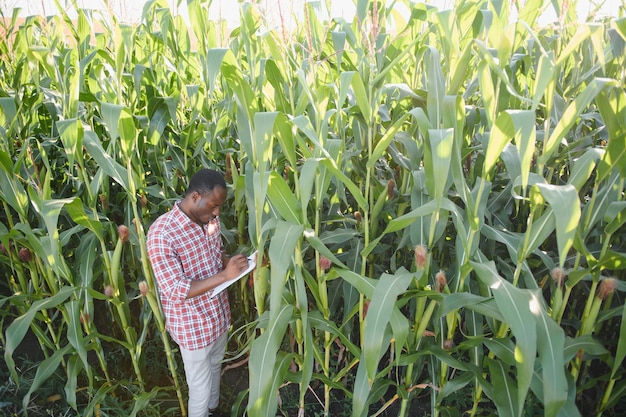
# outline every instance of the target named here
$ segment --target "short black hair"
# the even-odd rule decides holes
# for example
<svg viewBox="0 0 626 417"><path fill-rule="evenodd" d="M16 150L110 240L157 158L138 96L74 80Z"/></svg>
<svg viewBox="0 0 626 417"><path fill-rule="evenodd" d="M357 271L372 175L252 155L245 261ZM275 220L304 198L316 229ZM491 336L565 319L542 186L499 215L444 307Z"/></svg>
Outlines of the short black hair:
<svg viewBox="0 0 626 417"><path fill-rule="evenodd" d="M195 191L201 194L212 192L215 187L227 188L226 183L222 174L215 170L209 169L202 169L197 172L191 177L186 193L189 194Z"/></svg>

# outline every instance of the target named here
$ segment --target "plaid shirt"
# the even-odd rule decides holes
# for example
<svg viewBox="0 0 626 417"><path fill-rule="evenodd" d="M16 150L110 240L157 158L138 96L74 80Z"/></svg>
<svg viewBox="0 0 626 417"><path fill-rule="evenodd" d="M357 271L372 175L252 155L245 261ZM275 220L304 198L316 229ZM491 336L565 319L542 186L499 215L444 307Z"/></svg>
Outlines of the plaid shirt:
<svg viewBox="0 0 626 417"><path fill-rule="evenodd" d="M192 280L199 280L213 276L222 270L222 259L223 243L221 239L220 224L218 217L203 227L191 221L182 211L177 203L172 210L160 216L151 226L148 233L147 246L148 254L158 285L161 302L166 319L166 327L174 341L182 347L189 350L201 349L211 344L220 336L229 329L231 317L227 294L225 290L211 299L211 291L192 298L186 299Z"/></svg>

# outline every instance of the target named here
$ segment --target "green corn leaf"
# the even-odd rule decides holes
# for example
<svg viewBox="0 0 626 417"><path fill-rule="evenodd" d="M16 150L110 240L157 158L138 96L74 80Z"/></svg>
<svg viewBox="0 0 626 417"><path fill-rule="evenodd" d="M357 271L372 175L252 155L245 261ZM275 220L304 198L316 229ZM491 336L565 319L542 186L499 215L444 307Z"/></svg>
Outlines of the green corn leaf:
<svg viewBox="0 0 626 417"><path fill-rule="evenodd" d="M408 117L411 115L423 133L428 137L428 132L434 127L421 107L415 107L407 113L403 115L390 126L377 144L366 164L367 168L372 168L378 160L387 150L392 141L396 139L396 135L405 124Z"/></svg>
<svg viewBox="0 0 626 417"><path fill-rule="evenodd" d="M268 254L272 265L270 279L271 286L270 301L270 322L274 322L275 318L274 315L278 313L280 307L284 289L288 276L288 272L292 265L295 251L298 245L299 240L302 239L304 229L302 225L279 221L277 225L269 247Z"/></svg>
<svg viewBox="0 0 626 417"><path fill-rule="evenodd" d="M29 308L27 312L13 321L8 327L5 333L6 339L4 356L7 366L13 377L17 385L19 380L15 368L15 364L13 360L13 355L16 349L22 341L33 320L38 312L44 309L54 308L60 305L75 292L74 287L63 287L55 294L49 297L34 302Z"/></svg>
<svg viewBox="0 0 626 417"><path fill-rule="evenodd" d="M335 271L353 287L370 299L374 296L376 285L377 287L379 281L368 278L349 270L339 269ZM408 335L408 323L406 317L403 315L398 306L394 304L389 321L392 329L392 333L396 341L396 350L403 348L403 343ZM412 274L417 280L421 277L421 273ZM401 271L405 271L403 268Z"/></svg>
<svg viewBox="0 0 626 417"><path fill-rule="evenodd" d="M535 127L535 112L533 111L518 110L510 113L515 129L515 141L521 160L522 189L525 189L528 183L528 177L530 172L533 156L535 149L536 136Z"/></svg>
<svg viewBox="0 0 626 417"><path fill-rule="evenodd" d="M237 63L237 59L231 51L228 51L223 57L221 68L221 72L228 86L233 90L238 110L241 112L241 116L247 120L253 120L253 116L257 111L258 107L254 91L250 84L250 81L244 76Z"/></svg>
<svg viewBox="0 0 626 417"><path fill-rule="evenodd" d="M611 379L615 379L616 376L619 371L623 370L622 364L626 355L626 304L624 304L622 308L621 322L620 327L618 342L614 359L612 366L611 373Z"/></svg>
<svg viewBox="0 0 626 417"><path fill-rule="evenodd" d="M414 277L414 274L406 272L401 272L394 275L383 274L377 284L372 296L365 322L365 331L363 349L368 378L372 381L375 376L380 358L381 353L386 347L382 345L386 327L388 326L397 297L404 292Z"/></svg>
<svg viewBox="0 0 626 417"><path fill-rule="evenodd" d="M608 145L599 167L598 172L598 181L602 181L608 177L615 167L622 177L626 177L626 147L623 145L626 140L626 94L623 89L617 86L612 87L608 91L604 90L597 96L596 101L599 110L606 125L609 135Z"/></svg>
<svg viewBox="0 0 626 417"><path fill-rule="evenodd" d="M587 334L574 338L567 337L565 340L564 356L564 360L568 362L572 360L580 351L582 351L591 356L601 356L608 353L607 349L597 340L591 335Z"/></svg>
<svg viewBox="0 0 626 417"><path fill-rule="evenodd" d="M71 356L67 361L67 379L66 383L64 387L65 397L67 400L67 402L72 408L77 409L77 401L76 397L78 386L78 377L80 373L83 369L81 359L77 356Z"/></svg>
<svg viewBox="0 0 626 417"><path fill-rule="evenodd" d="M434 129L440 129L448 126L443 126L444 114L444 106L445 86L444 77L441 65L441 60L439 51L435 47L430 47L424 52L424 57L426 68L428 96L427 97L427 111L429 119L432 124Z"/></svg>
<svg viewBox="0 0 626 417"><path fill-rule="evenodd" d="M605 186L599 189L595 196L594 204L587 204L583 206L582 215L582 221L579 228L580 229L581 237L586 238L588 235L604 217L611 203L619 199L617 189L619 189L618 185L621 180L621 176L616 172L606 179ZM598 172L602 169L599 165Z"/></svg>
<svg viewBox="0 0 626 417"><path fill-rule="evenodd" d="M537 320L537 335L540 342L537 346L539 357L542 367L542 379L543 383L542 388L545 417L556 417L567 399L568 393L568 385L565 373L566 365L563 356L565 341L565 335L563 330L547 313L541 306L540 300L537 292L534 292L531 301L531 309Z"/></svg>
<svg viewBox="0 0 626 417"><path fill-rule="evenodd" d="M536 80L533 86L533 97L532 110L536 111L543 97L545 97L547 107L550 108L553 93L555 84L556 64L554 61L554 55L553 51L543 52L539 58L539 62L537 68L537 73Z"/></svg>
<svg viewBox="0 0 626 417"><path fill-rule="evenodd" d="M531 296L528 291L517 288L499 276L493 263L483 263L471 262L472 266L478 277L484 284L490 287L505 322L511 329L516 341L515 355L517 372L517 382L518 386L516 404L518 408L514 415L520 415L533 376L537 347L537 339L536 320L531 310Z"/></svg>
<svg viewBox="0 0 626 417"><path fill-rule="evenodd" d="M148 103L148 112L149 122L147 138L152 145L157 145L161 140L164 131L171 119L170 111L164 99L160 97L152 97Z"/></svg>
<svg viewBox="0 0 626 417"><path fill-rule="evenodd" d="M354 382L354 386L352 394L352 410L351 417L364 417L366 416L368 401L370 394L373 381L370 381L367 374L367 370L365 366L358 366L356 376ZM365 353L363 352L360 358L360 363L364 363L364 359Z"/></svg>
<svg viewBox="0 0 626 417"><path fill-rule="evenodd" d="M606 213L604 217L604 221L608 223L604 229L605 233L610 235L617 232L626 222L626 202L622 201L617 202L612 202L608 207Z"/></svg>
<svg viewBox="0 0 626 417"><path fill-rule="evenodd" d="M248 227L250 231L251 240L257 243L260 236L257 236L259 230L263 224L263 214L264 210L259 208L265 208L267 193L267 181L265 181L266 176L270 176L267 173L255 172L251 162L249 160L246 164L246 172L253 173L243 176L244 186L244 199L247 205L247 209L250 214L248 218Z"/></svg>
<svg viewBox="0 0 626 417"><path fill-rule="evenodd" d="M424 164L426 172L426 184L430 194L434 199L441 200L446 192L446 188L450 186L449 175L453 144L454 144L454 129L434 129L429 131L427 146L428 151L424 154Z"/></svg>
<svg viewBox="0 0 626 417"><path fill-rule="evenodd" d="M497 229L489 225L484 225L481 230L481 234L485 236L486 238L505 244L509 252L509 256L513 259L519 259L518 250L522 243L522 236L518 234L515 234L507 230L503 230Z"/></svg>
<svg viewBox="0 0 626 417"><path fill-rule="evenodd" d="M56 76L57 74L53 57L50 49L42 46L32 46L27 52L29 60L34 61L34 65L40 65L43 70L42 76L46 75L49 79L59 81Z"/></svg>
<svg viewBox="0 0 626 417"><path fill-rule="evenodd" d="M596 98L596 102L600 113L608 131L609 141L613 138L617 138L626 134L626 94L620 86L612 85L611 87L601 91Z"/></svg>
<svg viewBox="0 0 626 417"><path fill-rule="evenodd" d="M502 322L505 320L500 311L495 300L491 299L489 300L475 304L469 304L465 307L469 310L477 313L489 318Z"/></svg>
<svg viewBox="0 0 626 417"><path fill-rule="evenodd" d="M567 183L573 185L579 192L591 176L604 153L599 148L589 148L582 156L575 161L571 171L571 174Z"/></svg>
<svg viewBox="0 0 626 417"><path fill-rule="evenodd" d="M485 60L480 60L477 66L477 77L479 81L481 96L484 104L485 114L488 126L492 126L493 122L496 118L497 103L494 83L488 62Z"/></svg>
<svg viewBox="0 0 626 417"><path fill-rule="evenodd" d="M306 109L310 108L314 109L313 114L309 116L313 118L320 116L317 113L317 103L315 99L315 92L313 89L314 86L309 84L307 77L303 69L299 69L294 72L299 84L299 96L297 99L295 114L300 116L307 113Z"/></svg>
<svg viewBox="0 0 626 417"><path fill-rule="evenodd" d="M104 150L100 141L95 132L87 131L84 137L84 144L88 152L97 163L102 171L123 187L128 193L130 189L128 182L128 173L126 169L118 163L106 152Z"/></svg>
<svg viewBox="0 0 626 417"><path fill-rule="evenodd" d="M450 72L451 74L450 81L448 85L447 94L453 95L458 94L462 87L463 83L465 83L469 74L471 73L471 62L473 49L471 41L465 45L461 54L457 61L453 63L454 65ZM484 10L480 12L484 12Z"/></svg>
<svg viewBox="0 0 626 417"><path fill-rule="evenodd" d="M519 13L519 20L525 22L528 26L533 27L537 19L543 12L547 6L545 1L541 0L529 0L524 3ZM523 38L520 34L520 30L518 28L517 38ZM522 41L519 39L518 43Z"/></svg>
<svg viewBox="0 0 626 417"><path fill-rule="evenodd" d="M452 355L441 347L439 345L433 344L427 348L426 352L431 354L442 362L451 367L458 370L463 371L471 372L476 379L481 380L481 369L474 366L473 364L460 360Z"/></svg>
<svg viewBox="0 0 626 417"><path fill-rule="evenodd" d="M14 174L13 169L14 171L13 163L10 155L0 148L0 195L1 199L9 204L20 216L20 218L26 218L29 204L28 196L23 186L19 180Z"/></svg>
<svg viewBox="0 0 626 417"><path fill-rule="evenodd" d="M22 403L23 408L27 409L30 401L31 395L38 390L41 385L55 372L63 360L63 356L70 352L72 346L69 345L57 350L48 358L41 362L37 369L35 376L30 386L28 391L24 396Z"/></svg>
<svg viewBox="0 0 626 417"><path fill-rule="evenodd" d="M264 408L256 415L263 416L267 416L276 415L278 404L278 394L279 389L283 384L287 373L294 360L294 354L292 353L278 352L275 366L271 376L270 374L271 381L267 399L264 404ZM307 394L307 389L301 390L302 395ZM251 412L251 416L256 414L256 408L253 415Z"/></svg>
<svg viewBox="0 0 626 417"><path fill-rule="evenodd" d="M327 151L322 145L319 140L318 136L318 132L314 129L310 119L304 115L300 115L295 117L291 120L294 125L299 128L301 132L305 134L306 138L310 140L314 144L316 149L320 152L326 157L331 158ZM301 147L306 149L306 144L303 143Z"/></svg>
<svg viewBox="0 0 626 417"><path fill-rule="evenodd" d="M489 137L488 145L485 151L485 159L483 171L484 175L489 175L503 151L506 145L514 138L520 159L522 185L523 191L526 188L535 145L535 114L531 111L505 111L499 115Z"/></svg>
<svg viewBox="0 0 626 417"><path fill-rule="evenodd" d="M344 245L349 244L351 240L359 237L359 232L349 227L344 228L340 228L330 231L323 232L320 238L322 242L326 245L330 246L334 246L338 245L340 248Z"/></svg>
<svg viewBox="0 0 626 417"><path fill-rule="evenodd" d="M434 200L430 200L429 202L419 207L404 215L390 221L387 227L384 232L384 234L392 233L399 230L402 230L421 217L432 214L436 210L438 209L438 203Z"/></svg>
<svg viewBox="0 0 626 417"><path fill-rule="evenodd" d="M479 304L489 300L491 298L477 295L470 293L453 293L443 297L438 312L438 317L443 317L451 312L460 310L469 306Z"/></svg>
<svg viewBox="0 0 626 417"><path fill-rule="evenodd" d="M319 161L319 163L325 166L339 181L345 185L352 194L352 196L357 202L360 209L367 212L369 206L367 202L357 184L350 180L350 178L346 175L340 170L339 170L334 161L330 159L325 158Z"/></svg>
<svg viewBox="0 0 626 417"><path fill-rule="evenodd" d="M208 82L209 90L208 89L209 96L212 96L215 89L217 77L220 72L221 67L225 57L229 50L228 48L212 48L208 50L206 57L206 78L205 82Z"/></svg>
<svg viewBox="0 0 626 417"><path fill-rule="evenodd" d="M487 204L489 201L489 195L492 189L492 185L489 181L485 181L481 176L476 179L475 185L468 197L466 199L466 203L467 207L466 211L470 222L470 227L472 231L478 231L484 224L485 213L487 212ZM466 245L464 241L462 245Z"/></svg>
<svg viewBox="0 0 626 417"><path fill-rule="evenodd" d="M446 398L462 389L474 380L475 378L473 374L469 372L465 372L458 376L453 377L447 380L445 384L441 390L437 395L437 402L440 403Z"/></svg>
<svg viewBox="0 0 626 417"><path fill-rule="evenodd" d="M358 0L356 6L356 15L361 25L365 20L367 15L370 10L370 0Z"/></svg>
<svg viewBox="0 0 626 417"><path fill-rule="evenodd" d="M304 403L306 393L312 379L315 363L316 342L313 335L312 328L309 322L309 315L307 303L300 303L297 307L299 311L300 321L302 328L302 344L304 348L302 357L300 358L301 362L300 399L301 403ZM295 291L299 300L307 300L307 288L303 275L308 273L300 268L296 268L294 275ZM275 386L272 388L272 392L276 392L279 388L283 381L284 374L274 381ZM321 295L319 292L313 296L319 299ZM290 358L289 363L293 360ZM273 409L274 405L269 408ZM279 365L277 369L281 369Z"/></svg>
<svg viewBox="0 0 626 417"><path fill-rule="evenodd" d="M346 98L350 89L351 82L355 72L351 71L344 71L339 76L339 91L338 95L337 102L339 106L343 106L346 100Z"/></svg>
<svg viewBox="0 0 626 417"><path fill-rule="evenodd" d="M112 392L119 388L119 384L102 384L102 385L93 396L88 404L83 411L83 417L99 416L101 415L99 411L101 405Z"/></svg>
<svg viewBox="0 0 626 417"><path fill-rule="evenodd" d="M563 267L569 250L573 244L576 231L581 218L580 202L576 188L571 185L556 186L547 184L536 184L535 186L539 188L543 196L552 208L554 214L556 225L557 242L559 250L559 258L560 266Z"/></svg>
<svg viewBox="0 0 626 417"><path fill-rule="evenodd" d="M341 342L354 357L361 357L361 352L360 347L351 341L346 333L338 328L334 322L324 319L319 311L311 311L308 316L312 327L320 331L329 333L340 340Z"/></svg>
<svg viewBox="0 0 626 417"><path fill-rule="evenodd" d="M606 87L615 83L614 80L596 78L589 83L585 88L569 105L559 120L556 126L548 138L544 143L543 151L538 158L539 165L546 165L558 148L559 145L567 134L572 128L574 124L582 112L585 111L592 102Z"/></svg>
<svg viewBox="0 0 626 417"><path fill-rule="evenodd" d="M569 391L568 392L568 397L566 402L563 406L559 412L558 417L581 417L581 414L578 408L577 403L577 391L573 377L569 374L567 375Z"/></svg>
<svg viewBox="0 0 626 417"><path fill-rule="evenodd" d="M351 84L354 94L357 106L360 109L366 124L371 123L372 117L372 111L371 107L366 90L363 80L358 73L352 73L350 85Z"/></svg>
<svg viewBox="0 0 626 417"><path fill-rule="evenodd" d="M578 51L582 43L584 42L592 36L593 32L597 30L599 25L594 23L584 23L586 24L581 24L572 39L570 39L567 45L564 49L560 54L557 60L557 65L560 65L567 59Z"/></svg>
<svg viewBox="0 0 626 417"><path fill-rule="evenodd" d="M109 135L112 141L116 141L119 136L119 122L121 114L124 109L124 106L118 104L102 102L101 105L101 112L103 121L109 132Z"/></svg>
<svg viewBox="0 0 626 417"><path fill-rule="evenodd" d="M394 341L396 364L398 364L404 351L406 342L409 336L411 327L408 319L401 312L397 306L393 310L390 319L390 324ZM414 279L419 281L424 271L420 271L414 275Z"/></svg>
<svg viewBox="0 0 626 417"><path fill-rule="evenodd" d="M601 180L609 176L612 171L616 168L617 172L623 177L626 177L626 149L623 145L626 140L626 134L622 134L621 136L616 136L609 141L607 148L607 152L605 153L600 165L598 172L599 172L598 179Z"/></svg>
<svg viewBox="0 0 626 417"><path fill-rule="evenodd" d="M556 216L553 214L555 213L552 209L548 209L537 219L535 219L525 233L526 237L520 241L520 245L517 249L518 262L524 262L530 253L534 252L541 244L545 242L555 229Z"/></svg>
<svg viewBox="0 0 626 417"><path fill-rule="evenodd" d="M505 368L503 361L497 361L487 357L489 373L493 389L491 396L498 410L498 416L507 417L516 417L521 416L521 412L518 397L518 387L509 375L509 370Z"/></svg>
<svg viewBox="0 0 626 417"><path fill-rule="evenodd" d="M278 115L278 112L258 112L254 114L254 140L252 143L252 148L247 149L248 155L252 160L254 165L258 167L262 166L261 164L269 165L272 159L273 142L272 135L275 121Z"/></svg>
<svg viewBox="0 0 626 417"><path fill-rule="evenodd" d="M288 96L285 91L285 82L286 76L281 71L276 60L272 59L265 60L264 74L274 89L273 97L266 97L269 99L273 99L274 106L280 112L288 114L292 112L291 104ZM283 149L287 154L290 150L284 149ZM296 149L290 149L293 151Z"/></svg>
<svg viewBox="0 0 626 417"><path fill-rule="evenodd" d="M217 42L215 38L215 23L209 19L208 13L208 9L205 8L202 1L198 0L190 0L187 4L189 20L190 22L191 28L196 37L201 48L199 46L198 51L204 51L215 46Z"/></svg>
<svg viewBox="0 0 626 417"><path fill-rule="evenodd" d="M72 274L61 252L61 243L59 239L59 231L58 224L61 211L65 205L72 202L72 199L44 200L37 193L34 189L29 188L29 194L34 208L44 221L48 233L46 237L41 240L42 246L45 253L45 257L44 261L54 270L57 275L71 282Z"/></svg>
<svg viewBox="0 0 626 417"><path fill-rule="evenodd" d="M79 198L75 198L70 200L65 204L65 208L70 215L72 219L78 224L85 227L95 234L99 240L103 239L103 227L101 222L97 219L92 218L86 213L85 208L82 202Z"/></svg>
<svg viewBox="0 0 626 417"><path fill-rule="evenodd" d="M132 152L135 151L139 153L139 149L137 139L137 130L135 126L135 122L132 114L128 108L123 108L119 115L118 124L118 132L120 136L120 146L125 158L130 159Z"/></svg>
<svg viewBox="0 0 626 417"><path fill-rule="evenodd" d="M463 201L470 206L474 206L471 195L469 192L469 188L466 182L465 173L463 169L463 151L465 143L464 135L466 114L465 102L461 96L446 95L444 99L444 126L453 126L454 136L450 162L450 169L453 182ZM470 217L472 228L476 227L474 219Z"/></svg>
<svg viewBox="0 0 626 417"><path fill-rule="evenodd" d="M17 113L17 109L14 97L0 97L0 109L2 109L2 112L0 112L0 126L3 126L6 130L10 131L15 119Z"/></svg>
<svg viewBox="0 0 626 417"><path fill-rule="evenodd" d="M55 122L60 135L63 146L68 157L68 162L70 166L73 166L76 157L82 166L82 147L84 131L81 121L77 119L70 119L66 120L62 120Z"/></svg>
<svg viewBox="0 0 626 417"><path fill-rule="evenodd" d="M319 159L315 158L307 158L301 168L301 174L299 177L299 190L301 207L304 211L308 206L312 195L317 173Z"/></svg>
<svg viewBox="0 0 626 417"><path fill-rule="evenodd" d="M318 164L318 173L315 177L316 187L316 209L321 210L323 202L327 195L329 187L334 178L332 174L332 170L329 170L325 164ZM327 139L324 143L326 150L325 154L327 154L332 161L334 161L336 167L341 161L341 151L344 141L332 139Z"/></svg>
<svg viewBox="0 0 626 417"><path fill-rule="evenodd" d="M366 164L367 168L371 168L377 163L379 159L387 149L397 133L403 125L403 124L410 114L404 114L389 127L383 136L378 142L376 146L368 160Z"/></svg>
<svg viewBox="0 0 626 417"><path fill-rule="evenodd" d="M87 373L91 386L92 382L92 374L90 365L87 359L87 350L86 348L87 344L82 332L82 327L80 319L80 307L78 299L73 299L65 303L65 307L69 321L68 319L67 337L68 341L80 359Z"/></svg>
<svg viewBox="0 0 626 417"><path fill-rule="evenodd" d="M303 221L301 208L297 199L282 176L274 171L272 171L269 176L267 192L267 196L271 204L282 217L285 220L294 224L299 224Z"/></svg>
<svg viewBox="0 0 626 417"><path fill-rule="evenodd" d="M505 111L499 115L489 136L485 151L485 155L483 171L483 175L488 178L491 177L491 172L505 147L515 136L515 127L513 119L509 113Z"/></svg>
<svg viewBox="0 0 626 417"><path fill-rule="evenodd" d="M276 309L274 316L275 318L270 320L270 326L256 339L252 343L250 354L250 362L255 365L250 367L249 374L250 384L249 393L248 412L251 417L264 417L272 414L267 414L270 403L274 401L271 397L275 396L276 393L271 392L274 382L273 374L277 371L276 366L283 362L278 360L279 348L284 336L288 324L292 317L293 307L289 305L283 305Z"/></svg>
<svg viewBox="0 0 626 417"><path fill-rule="evenodd" d="M334 264L338 266L343 268L347 268L330 250L324 243L322 239L312 234L305 234L307 242L317 251L322 255L329 259Z"/></svg>
<svg viewBox="0 0 626 417"><path fill-rule="evenodd" d="M152 390L143 392L139 395L134 395L134 403L129 417L135 417L148 407L154 399L158 397L159 393L160 387L154 387Z"/></svg>
<svg viewBox="0 0 626 417"><path fill-rule="evenodd" d="M278 142L280 145L282 151L292 167L298 166L297 156L296 152L297 148L292 129L292 124L283 113L278 114L274 123L274 128Z"/></svg>
<svg viewBox="0 0 626 417"><path fill-rule="evenodd" d="M344 51L346 43L346 32L340 31L332 31L331 34L334 51L337 55L338 59L338 67L341 67L341 61L342 55ZM338 101L341 103L342 101Z"/></svg>
<svg viewBox="0 0 626 417"><path fill-rule="evenodd" d="M501 360L505 363L509 365L515 365L515 346L512 340L507 338L492 338L490 339L485 339L483 343L492 352Z"/></svg>
<svg viewBox="0 0 626 417"><path fill-rule="evenodd" d="M428 117L424 111L421 107L416 107L408 112L412 115L422 134L427 135L429 131L433 129L433 125Z"/></svg>

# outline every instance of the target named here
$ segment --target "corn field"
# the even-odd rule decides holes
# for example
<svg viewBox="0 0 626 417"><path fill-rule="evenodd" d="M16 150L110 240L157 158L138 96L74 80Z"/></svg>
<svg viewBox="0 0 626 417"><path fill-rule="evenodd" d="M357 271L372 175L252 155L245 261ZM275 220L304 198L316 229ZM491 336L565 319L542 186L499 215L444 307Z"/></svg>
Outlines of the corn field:
<svg viewBox="0 0 626 417"><path fill-rule="evenodd" d="M76 20L61 10L53 17L5 18L0 48L0 307L3 387L14 386L23 394L17 405L0 399L0 408L26 415L41 387L54 376L64 381L58 393L69 415L91 416L116 415L149 416L164 398L174 398L173 415L185 415L184 374L177 364L177 347L168 337L144 243L149 225L184 193L187 179L202 166L223 171L229 186L227 202L220 215L227 251L258 250L262 260L250 277L228 289L235 319L230 340L237 345L236 359L248 358L248 387L232 406L232 414L259 417L282 415L287 387L299 415L331 415L337 397L352 417L387 415L409 416L416 401L427 402L427 416L608 416L626 413L626 309L624 299L626 288L626 18L623 4L619 16L579 22L574 0L459 0L448 10L409 1L357 0L355 20L325 18L330 2L305 2L295 29L267 27L259 5L240 2L240 25L232 31L208 13L210 1L188 0L189 24L171 12L165 0L150 0L138 24L131 25L92 10L79 10ZM19 360L21 345L30 334L42 356L34 376L25 384ZM146 341L154 339L164 360L168 384L153 383ZM555 24L541 27L536 21L547 6L558 10ZM319 394L316 414L305 408L311 390Z"/></svg>

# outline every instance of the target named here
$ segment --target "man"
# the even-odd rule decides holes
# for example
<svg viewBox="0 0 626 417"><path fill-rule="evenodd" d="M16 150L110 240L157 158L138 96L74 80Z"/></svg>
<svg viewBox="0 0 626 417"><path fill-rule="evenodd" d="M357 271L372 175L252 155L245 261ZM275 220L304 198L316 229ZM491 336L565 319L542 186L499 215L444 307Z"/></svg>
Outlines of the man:
<svg viewBox="0 0 626 417"><path fill-rule="evenodd" d="M213 170L203 169L192 176L183 199L177 202L170 211L160 216L151 226L148 233L147 248L149 257L158 286L168 331L173 339L179 346L183 360L186 378L189 389L188 412L189 417L205 417L217 408L219 400L221 364L225 351L230 323L230 309L226 290L214 295L211 290L220 284L237 277L247 266L247 258L241 254L228 258L224 253L220 230L219 212L227 197L226 183L221 174Z"/></svg>

